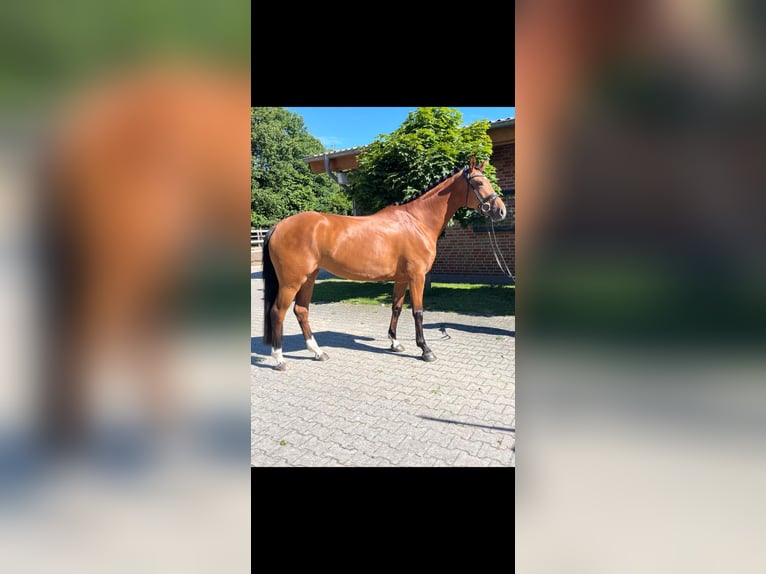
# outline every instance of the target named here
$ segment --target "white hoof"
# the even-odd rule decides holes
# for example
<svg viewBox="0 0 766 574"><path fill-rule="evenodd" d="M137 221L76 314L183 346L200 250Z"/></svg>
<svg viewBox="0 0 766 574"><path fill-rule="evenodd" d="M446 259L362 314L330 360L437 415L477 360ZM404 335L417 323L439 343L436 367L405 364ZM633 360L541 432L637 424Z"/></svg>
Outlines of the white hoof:
<svg viewBox="0 0 766 574"><path fill-rule="evenodd" d="M286 371L288 367L286 362L283 357L281 347L276 349L272 349L271 356L276 360L275 370L282 371Z"/></svg>

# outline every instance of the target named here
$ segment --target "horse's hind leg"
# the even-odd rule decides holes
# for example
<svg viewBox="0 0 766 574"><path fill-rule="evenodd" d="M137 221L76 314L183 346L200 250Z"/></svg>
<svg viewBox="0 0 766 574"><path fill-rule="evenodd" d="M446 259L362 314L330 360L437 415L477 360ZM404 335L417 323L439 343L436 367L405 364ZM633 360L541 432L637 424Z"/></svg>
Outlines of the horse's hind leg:
<svg viewBox="0 0 766 574"><path fill-rule="evenodd" d="M292 303L298 289L297 287L281 285L275 301L270 310L272 325L272 350L271 355L276 361L275 369L279 371L285 371L288 367L283 357L282 350L283 326L286 313Z"/></svg>
<svg viewBox="0 0 766 574"><path fill-rule="evenodd" d="M318 270L310 275L298 292L295 299L294 312L297 318L303 334L306 344L308 350L314 353L315 360L324 361L330 358L319 346L314 338L308 321L310 303Z"/></svg>

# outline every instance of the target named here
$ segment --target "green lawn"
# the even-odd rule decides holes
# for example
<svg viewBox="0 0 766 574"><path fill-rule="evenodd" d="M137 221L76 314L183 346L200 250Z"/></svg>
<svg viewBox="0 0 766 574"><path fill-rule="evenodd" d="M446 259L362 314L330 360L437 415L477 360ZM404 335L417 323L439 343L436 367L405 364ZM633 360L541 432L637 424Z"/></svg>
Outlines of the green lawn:
<svg viewBox="0 0 766 574"><path fill-rule="evenodd" d="M447 311L460 313L492 316L515 315L515 286L507 285L440 283L434 282L424 295L424 309L434 311ZM393 282L363 282L329 279L316 282L312 302L318 303L343 302L355 304L384 305L391 306ZM409 291L405 299L405 307L409 308Z"/></svg>

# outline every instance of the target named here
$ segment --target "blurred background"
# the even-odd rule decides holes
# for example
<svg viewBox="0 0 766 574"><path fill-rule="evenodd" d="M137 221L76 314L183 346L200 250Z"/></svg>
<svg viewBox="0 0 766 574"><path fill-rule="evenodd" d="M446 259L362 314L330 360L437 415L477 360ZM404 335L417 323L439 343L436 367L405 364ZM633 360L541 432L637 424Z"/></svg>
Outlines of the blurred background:
<svg viewBox="0 0 766 574"><path fill-rule="evenodd" d="M247 571L250 564L249 386L249 300L248 255L250 56L250 2L231 0L192 6L178 0L115 2L42 0L4 5L0 19L0 306L4 319L0 387L0 533L3 539L2 568L9 571L134 572L139 569Z"/></svg>
<svg viewBox="0 0 766 574"><path fill-rule="evenodd" d="M752 0L664 0L609 2L598 0L543 0L516 3L518 423L516 513L516 565L519 572L756 572L763 566L762 521L766 500L758 486L766 480L766 356L764 352L766 309L766 203L764 199L766 120L763 8Z"/></svg>
<svg viewBox="0 0 766 574"><path fill-rule="evenodd" d="M539 0L516 3L516 29L518 423L515 563L520 572L760 571L765 472L764 241L763 157L765 152L764 11L755 0ZM4 5L0 28L0 305L5 321L0 380L0 530L5 570L100 572L164 565L194 571L249 569L248 373L249 280L235 279L247 272L247 122L249 92L250 3L226 0L192 8L178 1L39 1Z"/></svg>

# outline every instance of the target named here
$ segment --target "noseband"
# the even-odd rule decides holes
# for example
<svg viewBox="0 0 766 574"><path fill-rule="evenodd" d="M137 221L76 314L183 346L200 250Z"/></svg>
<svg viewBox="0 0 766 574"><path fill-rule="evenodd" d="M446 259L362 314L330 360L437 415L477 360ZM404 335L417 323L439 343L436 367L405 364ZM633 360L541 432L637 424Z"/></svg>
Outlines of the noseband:
<svg viewBox="0 0 766 574"><path fill-rule="evenodd" d="M467 207L468 197L468 189L472 190L476 196L479 202L479 205L477 209L482 215L487 216L494 205L495 200L499 197L498 193L494 192L485 198L481 196L477 189L470 183L472 179L482 177L488 180L487 176L480 172L480 173L472 175L470 174L470 170L467 166L463 172L467 182L468 188L466 191L466 199L465 203Z"/></svg>

